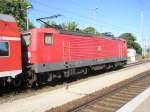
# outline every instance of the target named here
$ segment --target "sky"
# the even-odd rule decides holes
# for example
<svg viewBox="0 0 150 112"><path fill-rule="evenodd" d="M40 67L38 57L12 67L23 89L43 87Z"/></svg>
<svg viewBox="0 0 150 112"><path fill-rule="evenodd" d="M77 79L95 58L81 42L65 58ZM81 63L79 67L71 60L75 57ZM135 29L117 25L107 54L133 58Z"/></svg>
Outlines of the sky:
<svg viewBox="0 0 150 112"><path fill-rule="evenodd" d="M150 44L150 1L148 0L31 0L33 7L34 8L28 9L28 18L38 27L40 27L41 23L37 22L36 19L41 17L45 17L58 14L64 15L63 16L53 20L50 20L59 23L65 22L66 23L70 21L75 21L78 25L79 28L84 28L90 26L94 27L96 28L98 32L112 32L115 36L119 36L123 33L129 32L134 34L137 38L138 43L142 43L141 33L141 29L143 29L144 35L144 41L147 45ZM141 11L143 14L143 22L141 22ZM141 23L143 23L143 27L141 27Z"/></svg>

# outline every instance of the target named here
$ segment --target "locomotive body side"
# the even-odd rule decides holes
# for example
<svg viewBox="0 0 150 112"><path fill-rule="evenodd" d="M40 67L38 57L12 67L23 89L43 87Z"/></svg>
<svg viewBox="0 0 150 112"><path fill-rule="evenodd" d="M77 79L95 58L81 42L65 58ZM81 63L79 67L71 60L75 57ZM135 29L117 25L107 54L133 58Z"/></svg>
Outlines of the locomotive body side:
<svg viewBox="0 0 150 112"><path fill-rule="evenodd" d="M34 29L27 32L28 33L32 34L31 39L31 43L28 48L28 53L29 51L30 57L28 54L28 62L32 65L32 69L37 73L47 72L52 71L64 70L72 68L78 68L87 66L91 66L109 63L117 62L121 62L125 63L127 59L126 48L127 50L126 46L125 41L118 39L114 39L110 38L87 35L73 34L66 33L62 33L54 29Z"/></svg>
<svg viewBox="0 0 150 112"><path fill-rule="evenodd" d="M22 72L21 57L21 45L19 29L18 30L17 24L12 16L1 14L0 15L0 78L6 78L10 77L11 78L16 78L14 77Z"/></svg>

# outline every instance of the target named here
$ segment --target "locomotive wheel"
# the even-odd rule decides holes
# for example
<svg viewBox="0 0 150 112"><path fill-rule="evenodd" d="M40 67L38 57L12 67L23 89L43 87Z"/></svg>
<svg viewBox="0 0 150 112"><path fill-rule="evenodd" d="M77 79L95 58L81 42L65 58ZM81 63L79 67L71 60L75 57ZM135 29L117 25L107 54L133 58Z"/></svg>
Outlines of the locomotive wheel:
<svg viewBox="0 0 150 112"><path fill-rule="evenodd" d="M26 87L31 87L29 88L38 86L37 80L37 76L34 71L30 70L29 72L28 70L28 75L26 79L27 81L26 85L28 86Z"/></svg>
<svg viewBox="0 0 150 112"><path fill-rule="evenodd" d="M21 87L22 83L22 81L21 77L15 77L17 78L13 80L13 83L14 87L19 88L17 87Z"/></svg>
<svg viewBox="0 0 150 112"><path fill-rule="evenodd" d="M70 70L69 69L65 71L64 72L64 76L65 78L69 78L70 76Z"/></svg>
<svg viewBox="0 0 150 112"><path fill-rule="evenodd" d="M52 82L53 78L53 74L51 73L47 73L48 78L47 76L47 82Z"/></svg>

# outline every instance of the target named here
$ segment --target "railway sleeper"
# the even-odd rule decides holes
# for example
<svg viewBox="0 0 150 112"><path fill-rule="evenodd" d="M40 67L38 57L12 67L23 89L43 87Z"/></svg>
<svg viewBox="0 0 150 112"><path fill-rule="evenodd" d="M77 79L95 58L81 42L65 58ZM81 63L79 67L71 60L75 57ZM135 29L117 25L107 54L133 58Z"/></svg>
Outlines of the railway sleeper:
<svg viewBox="0 0 150 112"><path fill-rule="evenodd" d="M136 87L140 87L140 86L145 88L146 87L148 86L146 85L150 85L150 82L146 83L145 81L145 84L137 84L137 86L135 86ZM134 87L134 84L133 86L130 87Z"/></svg>
<svg viewBox="0 0 150 112"><path fill-rule="evenodd" d="M115 96L127 98L133 98L133 95L131 95L120 93L116 93Z"/></svg>
<svg viewBox="0 0 150 112"><path fill-rule="evenodd" d="M97 104L91 105L94 107L98 109L99 110L104 110L108 112L114 112L115 110L115 108L103 105L100 105L96 103Z"/></svg>
<svg viewBox="0 0 150 112"><path fill-rule="evenodd" d="M121 100L117 99L114 99L109 97L104 100L106 101L114 103L120 103L118 104L122 103L125 103L126 101Z"/></svg>
<svg viewBox="0 0 150 112"><path fill-rule="evenodd" d="M121 97L114 95L112 96L110 96L110 98L120 100L125 101L129 101L131 99L129 98Z"/></svg>
<svg viewBox="0 0 150 112"><path fill-rule="evenodd" d="M134 96L139 94L141 92L137 91L138 92L134 91L136 92L131 91L133 92L129 91L120 91L121 94L126 94Z"/></svg>
<svg viewBox="0 0 150 112"><path fill-rule="evenodd" d="M88 108L82 109L81 108L80 112L98 112L98 110L94 108L90 107L86 107Z"/></svg>
<svg viewBox="0 0 150 112"><path fill-rule="evenodd" d="M127 89L138 90L145 90L146 89L146 85L145 87L143 86L131 86Z"/></svg>
<svg viewBox="0 0 150 112"><path fill-rule="evenodd" d="M86 107L88 108L82 109L85 110L87 112L100 112L100 111L104 112L108 112L109 111L103 108L98 107L100 106L91 105L91 106Z"/></svg>
<svg viewBox="0 0 150 112"><path fill-rule="evenodd" d="M98 102L95 104L100 105L106 107L117 108L115 107L120 107L120 104L114 103L113 104L110 102L103 100Z"/></svg>

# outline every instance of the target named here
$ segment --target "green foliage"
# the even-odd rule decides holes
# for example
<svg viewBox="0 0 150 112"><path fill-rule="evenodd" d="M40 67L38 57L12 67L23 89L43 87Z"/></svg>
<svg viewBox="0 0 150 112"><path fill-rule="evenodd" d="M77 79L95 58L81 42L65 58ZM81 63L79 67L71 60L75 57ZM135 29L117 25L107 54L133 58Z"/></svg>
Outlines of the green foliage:
<svg viewBox="0 0 150 112"><path fill-rule="evenodd" d="M138 54L142 54L142 49L139 43L135 42L133 45L134 50L135 49Z"/></svg>
<svg viewBox="0 0 150 112"><path fill-rule="evenodd" d="M67 30L67 27L65 23L61 23L60 25L62 29Z"/></svg>
<svg viewBox="0 0 150 112"><path fill-rule="evenodd" d="M47 21L46 23L48 24L44 24L44 22L41 26L41 27L48 28L54 26L52 27L57 27L57 28L65 30L76 31L78 25L76 24L78 23L72 22L68 22L67 24L65 23L57 24L56 22L52 21L53 22Z"/></svg>
<svg viewBox="0 0 150 112"><path fill-rule="evenodd" d="M123 33L120 37L124 38L126 40L133 41L131 42L136 41L136 37L131 33Z"/></svg>
<svg viewBox="0 0 150 112"><path fill-rule="evenodd" d="M87 27L81 31L85 32L83 33L87 33L96 34L96 29L93 27ZM97 33L98 33L98 32L97 31Z"/></svg>
<svg viewBox="0 0 150 112"><path fill-rule="evenodd" d="M20 27L21 30L25 30L26 28L26 16L27 18L26 10L27 6L31 5L32 4L28 1L30 0L0 0L0 13L13 15L15 18L17 22Z"/></svg>
<svg viewBox="0 0 150 112"><path fill-rule="evenodd" d="M58 24L56 22L52 21L53 22L47 21L45 25L44 23L40 26L46 28L52 27L50 26L56 27L60 29L72 31L77 31L78 29L79 32L88 33L92 34L101 35L101 33L97 32L95 28L93 27L87 27L84 29L83 30L78 28L78 24L77 23L73 21L73 22L64 23Z"/></svg>
<svg viewBox="0 0 150 112"><path fill-rule="evenodd" d="M76 30L78 25L77 24L76 22L69 22L68 24L67 22L66 28L67 30L74 31Z"/></svg>
<svg viewBox="0 0 150 112"><path fill-rule="evenodd" d="M142 53L142 49L139 43L136 42L136 38L133 34L129 33L124 33L119 37L124 39L128 42L127 43L128 48L132 48L135 49L138 54L141 54Z"/></svg>
<svg viewBox="0 0 150 112"><path fill-rule="evenodd" d="M94 34L101 36L102 34L101 33L96 31L96 33Z"/></svg>
<svg viewBox="0 0 150 112"><path fill-rule="evenodd" d="M36 28L34 24L31 22L29 22L29 29Z"/></svg>
<svg viewBox="0 0 150 112"><path fill-rule="evenodd" d="M41 24L41 28L46 28L55 27L60 29L64 29L63 28L62 24L57 24L56 22L52 21L53 22L47 21L45 23Z"/></svg>

